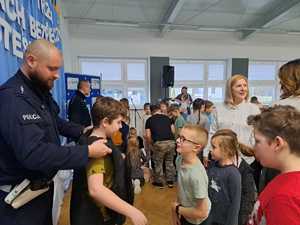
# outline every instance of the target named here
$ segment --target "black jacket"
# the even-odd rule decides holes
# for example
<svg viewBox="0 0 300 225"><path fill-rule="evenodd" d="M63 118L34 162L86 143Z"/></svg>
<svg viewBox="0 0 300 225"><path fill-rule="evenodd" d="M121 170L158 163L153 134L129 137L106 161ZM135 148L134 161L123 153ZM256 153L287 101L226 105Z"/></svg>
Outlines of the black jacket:
<svg viewBox="0 0 300 225"><path fill-rule="evenodd" d="M93 199L89 196L88 191L87 177L86 172L86 168L80 168L75 170L74 169L74 173L72 189L72 193L70 205L70 219L71 225L94 225L111 224L115 224L119 225L124 224L126 217L112 210L108 209L111 218L109 223L105 223L101 211ZM113 164L114 175L113 180L113 184L111 189L117 196L130 204L133 204L134 196L132 183L130 175L130 165L127 157L124 159L121 154L121 152L117 149L115 147L110 139L108 139L107 145L112 149L112 153L104 157L111 157ZM91 144L100 138L93 136L88 136L91 134L83 134L79 140L79 144Z"/></svg>
<svg viewBox="0 0 300 225"><path fill-rule="evenodd" d="M91 119L90 115L89 110L86 104L86 98L84 94L79 91L76 91L76 93L72 98L69 103L68 110L68 119L73 122L81 125L85 127L90 126L91 124Z"/></svg>
<svg viewBox="0 0 300 225"><path fill-rule="evenodd" d="M0 185L14 185L19 183L26 178L31 180L50 179L55 175L58 170L86 166L88 159L88 150L87 146L64 147L60 145L59 135L76 138L80 135L82 127L64 120L58 116L59 109L49 92L43 92L39 89L19 70L16 74L0 87L0 181ZM19 224L44 225L50 223L51 219L52 202L53 200L51 190L36 198L17 210L15 210L4 202L4 197L8 194L0 189L0 209L1 225Z"/></svg>
<svg viewBox="0 0 300 225"><path fill-rule="evenodd" d="M241 176L242 187L241 202L239 214L239 225L245 225L248 220L249 216L251 213L253 209L256 200L257 194L257 192L253 174L253 171L249 164L243 159L242 160L238 169L239 169Z"/></svg>

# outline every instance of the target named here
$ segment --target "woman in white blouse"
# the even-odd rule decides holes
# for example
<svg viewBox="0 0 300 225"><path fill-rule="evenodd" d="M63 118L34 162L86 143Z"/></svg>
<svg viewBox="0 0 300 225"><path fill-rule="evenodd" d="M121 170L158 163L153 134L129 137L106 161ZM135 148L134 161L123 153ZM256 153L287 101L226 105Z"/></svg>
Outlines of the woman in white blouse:
<svg viewBox="0 0 300 225"><path fill-rule="evenodd" d="M230 129L234 131L238 136L239 142L240 142L248 146L253 146L252 128L247 123L247 119L249 115L255 115L260 113L258 106L249 102L248 103L249 94L248 85L248 81L246 77L240 74L236 74L231 77L227 82L225 93L225 101L221 104L216 104L216 109L213 114L213 118L212 123L210 129L210 136L212 136L217 130L222 129ZM204 151L204 163L207 164L208 160L208 156L210 145ZM249 164L254 161L254 157L250 157L242 156Z"/></svg>

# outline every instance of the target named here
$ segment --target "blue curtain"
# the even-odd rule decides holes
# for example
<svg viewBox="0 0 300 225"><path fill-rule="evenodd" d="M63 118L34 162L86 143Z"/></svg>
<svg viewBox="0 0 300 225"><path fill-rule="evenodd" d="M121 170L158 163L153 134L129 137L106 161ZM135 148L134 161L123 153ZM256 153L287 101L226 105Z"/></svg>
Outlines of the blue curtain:
<svg viewBox="0 0 300 225"><path fill-rule="evenodd" d="M54 28L52 43L55 38L55 45L60 49L62 49L62 45L60 33L56 28L59 28L59 19L55 10L50 0L45 1L37 0L15 0L13 4L11 3L7 9L5 4L0 6L0 85L6 81L9 78L15 74L22 62L22 59L14 54L13 47L13 40L15 36L17 36L21 45L17 49L22 52L25 50L26 42L30 42L38 38L36 35L31 35L30 28L34 26L30 26L30 15L36 22L37 20L36 27L45 27ZM55 99L59 105L61 110L61 116L65 117L65 88L63 76L64 72L62 68L60 78L55 83L52 93ZM24 9L24 13L25 17L20 16L15 17L17 11L22 11L22 6ZM18 24L18 18L25 19L25 29L23 28L22 23ZM50 36L42 36L46 33L40 35L44 38L50 40ZM9 49L6 49L5 46L9 46ZM9 39L5 38L8 34ZM22 16L22 13L18 14Z"/></svg>

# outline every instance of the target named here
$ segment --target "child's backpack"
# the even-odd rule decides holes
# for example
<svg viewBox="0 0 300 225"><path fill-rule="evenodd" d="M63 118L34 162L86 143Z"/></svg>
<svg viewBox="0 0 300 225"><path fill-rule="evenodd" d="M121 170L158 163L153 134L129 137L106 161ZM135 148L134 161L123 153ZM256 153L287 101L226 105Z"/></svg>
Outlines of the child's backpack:
<svg viewBox="0 0 300 225"><path fill-rule="evenodd" d="M123 144L123 140L121 131L119 130L115 132L114 132L111 138L114 145L119 146Z"/></svg>
<svg viewBox="0 0 300 225"><path fill-rule="evenodd" d="M107 145L109 147L112 149L112 153L104 157L110 157L112 158L114 173L113 184L111 190L119 197L133 206L134 198L133 185L131 179L131 167L129 162L127 158L124 159L121 153L114 145L111 140L108 140ZM126 221L126 217L110 209L108 209L110 216L114 220L114 224L122 224ZM79 140L79 144L90 144L100 139L96 137L88 138L91 132L87 132L87 133L81 136ZM87 182L86 178L86 180L81 182Z"/></svg>
<svg viewBox="0 0 300 225"><path fill-rule="evenodd" d="M114 132L111 138L112 140L112 142L121 152L126 154L127 146L127 140L129 131L129 127L126 123L122 121L122 129L121 127L118 131Z"/></svg>

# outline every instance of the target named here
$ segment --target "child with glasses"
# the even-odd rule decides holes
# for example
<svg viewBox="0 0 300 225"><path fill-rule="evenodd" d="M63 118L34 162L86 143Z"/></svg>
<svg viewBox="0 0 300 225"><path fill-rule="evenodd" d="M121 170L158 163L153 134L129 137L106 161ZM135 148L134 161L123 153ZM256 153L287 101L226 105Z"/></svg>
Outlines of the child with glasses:
<svg viewBox="0 0 300 225"><path fill-rule="evenodd" d="M208 169L209 185L209 197L212 203L211 212L205 224L208 225L238 225L238 221L241 197L241 175L235 163L238 157L240 144L239 146L236 134L232 131L228 129L222 129L224 130L219 130L211 137L211 147L212 145L211 156L214 161L210 164Z"/></svg>
<svg viewBox="0 0 300 225"><path fill-rule="evenodd" d="M254 128L255 144L254 148L255 156L263 166L279 170L281 173L272 180L267 185L260 194L252 212L248 225L258 225L262 224L275 225L300 225L300 194L299 190L300 178L300 112L291 106L275 106L269 109L265 109L261 114L249 118L249 122Z"/></svg>
<svg viewBox="0 0 300 225"><path fill-rule="evenodd" d="M184 225L197 225L202 223L207 217L209 213L211 203L208 197L208 178L205 169L197 155L204 148L207 143L208 135L207 131L198 125L186 124L181 130L178 138L177 139L177 151L179 154L176 160L176 167L178 174L178 186L177 201L172 204L172 224L175 225L179 224Z"/></svg>

